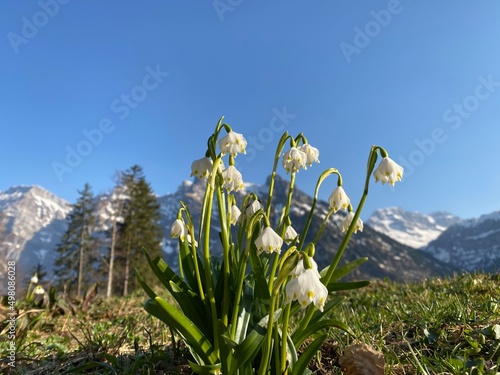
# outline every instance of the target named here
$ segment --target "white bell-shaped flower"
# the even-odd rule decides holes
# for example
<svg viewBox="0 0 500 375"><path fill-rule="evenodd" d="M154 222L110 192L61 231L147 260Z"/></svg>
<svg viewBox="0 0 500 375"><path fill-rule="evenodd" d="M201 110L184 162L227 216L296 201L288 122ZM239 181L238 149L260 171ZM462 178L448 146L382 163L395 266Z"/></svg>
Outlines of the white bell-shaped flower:
<svg viewBox="0 0 500 375"><path fill-rule="evenodd" d="M259 200L255 200L245 208L245 215L248 219L252 217L255 213L261 209L262 209L262 205Z"/></svg>
<svg viewBox="0 0 500 375"><path fill-rule="evenodd" d="M182 242L185 238L188 232L187 227L183 221L177 218L171 226L170 234L171 238L180 238Z"/></svg>
<svg viewBox="0 0 500 375"><path fill-rule="evenodd" d="M243 135L233 131L229 131L224 137L220 139L218 143L220 149L223 154L230 154L235 158L239 152L245 154L246 150L247 142Z"/></svg>
<svg viewBox="0 0 500 375"><path fill-rule="evenodd" d="M33 292L33 293L37 295L41 295L45 293L45 292L44 288L40 285L36 286Z"/></svg>
<svg viewBox="0 0 500 375"><path fill-rule="evenodd" d="M305 271L306 269L305 270L303 259L300 259L295 267L291 272L290 275L297 277ZM318 271L318 266L317 264L312 257L308 257L311 263L312 268L311 268L317 275L319 279L320 275Z"/></svg>
<svg viewBox="0 0 500 375"><path fill-rule="evenodd" d="M329 198L329 205L332 210L336 213L339 209L346 210L350 203L350 199L349 198L342 187L343 186L338 186L331 194Z"/></svg>
<svg viewBox="0 0 500 375"><path fill-rule="evenodd" d="M283 166L287 173L293 172L297 172L301 168L307 169L306 168L307 154L295 147L292 147L291 149L284 153L282 161Z"/></svg>
<svg viewBox="0 0 500 375"><path fill-rule="evenodd" d="M342 221L341 228L342 226L342 232L346 232L351 224L353 219L355 215L354 212L347 213L347 214ZM363 230L363 224L362 220L358 217L355 228L354 229L354 233L357 233L358 229L361 233Z"/></svg>
<svg viewBox="0 0 500 375"><path fill-rule="evenodd" d="M187 242L190 244L192 244L192 238L190 234L188 233L186 237ZM194 246L197 247L198 247L198 243L195 239L194 241Z"/></svg>
<svg viewBox="0 0 500 375"><path fill-rule="evenodd" d="M281 251L281 247L283 244L283 239L270 227L265 227L262 231L258 238L254 241L257 248L257 253L259 254L264 251L267 253L271 253L275 252L279 254Z"/></svg>
<svg viewBox="0 0 500 375"><path fill-rule="evenodd" d="M241 211L240 210L236 205L232 205L231 208L231 224L234 225L237 223L241 215Z"/></svg>
<svg viewBox="0 0 500 375"><path fill-rule="evenodd" d="M39 280L36 273L35 274L30 280L31 283L36 284L37 284Z"/></svg>
<svg viewBox="0 0 500 375"><path fill-rule="evenodd" d="M205 157L194 161L193 162L191 166L191 171L192 171L190 176L195 176L195 175L201 179L208 179L212 171L213 165L213 163L211 159L207 157Z"/></svg>
<svg viewBox="0 0 500 375"><path fill-rule="evenodd" d="M313 269L307 269L297 277L290 280L286 286L285 291L285 303L289 303L297 299L302 308L307 307L311 302L322 312L328 295L328 289L322 284L318 275Z"/></svg>
<svg viewBox="0 0 500 375"><path fill-rule="evenodd" d="M388 157L384 157L372 175L375 177L376 182L381 181L383 185L388 181L393 187L396 181L401 181L403 175L404 169L394 161Z"/></svg>
<svg viewBox="0 0 500 375"><path fill-rule="evenodd" d="M313 147L309 144L305 144L301 146L300 145L299 150L305 153L307 157L306 162L307 165L312 166L313 161L314 162L319 163L319 151L317 148Z"/></svg>
<svg viewBox="0 0 500 375"><path fill-rule="evenodd" d="M284 236L284 240L288 242L288 241L292 241L299 237L298 236L298 235L294 228L290 225L288 226L287 227Z"/></svg>
<svg viewBox="0 0 500 375"><path fill-rule="evenodd" d="M241 173L232 165L228 166L222 173L223 180L223 184L224 188L226 188L228 192L242 190L244 189L244 186Z"/></svg>

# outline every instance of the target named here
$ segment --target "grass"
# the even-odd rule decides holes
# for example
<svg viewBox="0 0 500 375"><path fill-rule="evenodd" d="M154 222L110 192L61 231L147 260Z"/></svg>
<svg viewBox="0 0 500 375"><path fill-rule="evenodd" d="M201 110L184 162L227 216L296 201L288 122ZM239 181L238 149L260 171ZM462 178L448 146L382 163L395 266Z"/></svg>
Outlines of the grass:
<svg viewBox="0 0 500 375"><path fill-rule="evenodd" d="M347 299L335 313L335 318L347 323L356 334L354 338L336 329L331 329L329 338L310 367L316 374L341 374L338 360L345 347L354 343L366 343L384 354L387 374L500 374L500 275L466 274L444 279L434 279L414 284L400 284L387 281L377 281L360 290L344 292ZM1 369L4 374L62 374L66 373L123 374L191 374L185 360L190 357L187 349L177 341L172 345L170 329L143 311L142 306L147 297L140 293L123 299L115 298L109 300L97 298L84 310L76 308L75 312L62 315L55 312L46 312L28 332L24 343L17 351L17 368L11 369L2 357ZM8 343L2 340L0 346L4 354Z"/></svg>

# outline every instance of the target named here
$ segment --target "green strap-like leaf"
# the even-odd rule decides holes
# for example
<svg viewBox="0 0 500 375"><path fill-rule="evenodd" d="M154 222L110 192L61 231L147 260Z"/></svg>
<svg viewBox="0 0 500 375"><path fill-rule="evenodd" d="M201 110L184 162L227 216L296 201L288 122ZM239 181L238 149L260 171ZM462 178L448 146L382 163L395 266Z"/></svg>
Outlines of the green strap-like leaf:
<svg viewBox="0 0 500 375"><path fill-rule="evenodd" d="M160 297L157 297L153 300L149 299L146 303L144 307L147 312L161 320L179 333L190 347L195 351L206 364L215 364L219 362L219 360L210 342L204 334L194 324L191 320L187 318L184 314L169 303Z"/></svg>
<svg viewBox="0 0 500 375"><path fill-rule="evenodd" d="M247 283L244 287L241 306L236 325L236 328L234 340L238 343L241 343L245 339L249 324L251 316L252 305L253 301L253 289Z"/></svg>
<svg viewBox="0 0 500 375"><path fill-rule="evenodd" d="M329 283L327 287L327 288L329 292L338 291L357 289L366 286L370 284L370 281L366 281L350 282L337 282Z"/></svg>
<svg viewBox="0 0 500 375"><path fill-rule="evenodd" d="M267 328L268 324L274 324L281 314L282 310L280 309L274 313L273 321L269 323L269 315L267 315L259 321L259 322L249 334L246 338L234 351L230 356L231 358L231 369L230 374L235 374L238 369L246 363L254 359L257 354L260 347L267 332Z"/></svg>
<svg viewBox="0 0 500 375"><path fill-rule="evenodd" d="M353 261L335 270L331 278L331 282L339 279L345 276L351 272L369 259L368 257L364 257ZM325 276L328 270L329 266L328 266L320 272L321 277Z"/></svg>
<svg viewBox="0 0 500 375"><path fill-rule="evenodd" d="M269 287L265 276L266 274L260 258L252 248L250 251L250 261L253 273L253 277L255 284L255 296L259 298L261 302L266 305L270 304L271 297L269 291Z"/></svg>
<svg viewBox="0 0 500 375"><path fill-rule="evenodd" d="M328 334L323 334L318 337L311 343L310 343L305 351L301 355L296 363L291 370L291 375L302 375L306 373L307 366L328 336Z"/></svg>
<svg viewBox="0 0 500 375"><path fill-rule="evenodd" d="M191 295L184 292L172 281L170 283L172 291L172 295L179 304L184 314L209 338L213 338L213 333L211 329L211 325L207 323L205 312L201 303L196 303L196 299Z"/></svg>
<svg viewBox="0 0 500 375"><path fill-rule="evenodd" d="M189 365L194 372L199 375L220 375L222 374L221 369L221 364L209 365L202 365L196 364L188 360Z"/></svg>
<svg viewBox="0 0 500 375"><path fill-rule="evenodd" d="M151 268L158 278L176 300L183 311L188 317L190 319L195 322L198 327L202 327L203 332L210 337L211 337L210 325L205 324L205 319L202 317L205 310L205 306L200 298L183 280L179 278L167 264L159 257L156 257L153 261L149 256L149 254L145 251L146 258ZM150 298L155 299L148 290L144 289Z"/></svg>
<svg viewBox="0 0 500 375"><path fill-rule="evenodd" d="M155 299L157 295L156 294L147 284L142 277L137 269L138 268L135 268L135 272L138 280L140 284L146 293L151 299Z"/></svg>

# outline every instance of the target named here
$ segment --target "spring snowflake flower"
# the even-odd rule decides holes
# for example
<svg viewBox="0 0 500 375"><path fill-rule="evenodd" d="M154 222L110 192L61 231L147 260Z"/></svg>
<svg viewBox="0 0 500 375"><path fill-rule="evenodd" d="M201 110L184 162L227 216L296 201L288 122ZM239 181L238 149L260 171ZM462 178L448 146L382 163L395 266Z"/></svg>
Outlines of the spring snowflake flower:
<svg viewBox="0 0 500 375"><path fill-rule="evenodd" d="M39 295L44 294L45 292L45 291L41 285L37 285L39 286L36 286L33 292L34 294Z"/></svg>
<svg viewBox="0 0 500 375"><path fill-rule="evenodd" d="M306 169L306 163L308 159L306 153L302 151L295 147L293 147L283 154L282 164L285 169L287 173L293 172L297 172L301 167Z"/></svg>
<svg viewBox="0 0 500 375"><path fill-rule="evenodd" d="M223 154L230 154L235 158L239 152L245 154L246 150L247 142L243 135L230 130L227 135L220 139L218 144L220 149Z"/></svg>
<svg viewBox="0 0 500 375"><path fill-rule="evenodd" d="M289 303L297 299L302 308L307 307L311 302L322 312L328 295L328 289L321 283L316 270L316 272L312 269L307 269L297 277L290 280L286 286L285 290L286 298L285 302Z"/></svg>
<svg viewBox="0 0 500 375"><path fill-rule="evenodd" d="M39 280L36 273L35 274L30 280L32 282L30 283L37 284Z"/></svg>
<svg viewBox="0 0 500 375"><path fill-rule="evenodd" d="M355 215L354 212L349 212L344 218L341 225L342 229L342 232L346 232L351 224L353 219ZM357 233L358 229L361 233L363 230L363 224L362 219L358 218L354 229L354 233Z"/></svg>
<svg viewBox="0 0 500 375"><path fill-rule="evenodd" d="M255 244L257 248L257 253L259 254L264 251L267 253L271 253L275 252L279 254L281 251L281 247L283 244L283 239L270 227L265 227L262 231L259 237L255 240Z"/></svg>
<svg viewBox="0 0 500 375"><path fill-rule="evenodd" d="M233 166L231 165L222 172L223 181L224 181L223 186L230 192L234 190L236 191L245 189L244 187L241 173Z"/></svg>
<svg viewBox="0 0 500 375"><path fill-rule="evenodd" d="M212 171L213 165L213 163L211 159L207 157L205 157L194 161L191 166L191 171L192 171L190 176L195 176L195 175L201 179L208 179Z"/></svg>
<svg viewBox="0 0 500 375"><path fill-rule="evenodd" d="M258 210L262 209L262 206L259 200L255 200L245 208L245 215L247 218L251 218Z"/></svg>
<svg viewBox="0 0 500 375"><path fill-rule="evenodd" d="M388 181L393 187L396 181L401 181L403 175L404 169L394 161L388 157L384 157L372 175L375 177L376 182L381 181L383 185Z"/></svg>
<svg viewBox="0 0 500 375"><path fill-rule="evenodd" d="M329 198L329 204L330 208L334 210L336 213L339 209L346 210L350 203L350 199L349 198L342 187L338 186L332 193Z"/></svg>
<svg viewBox="0 0 500 375"><path fill-rule="evenodd" d="M313 161L314 162L319 163L319 151L317 148L313 147L309 144L305 144L300 147L299 146L299 150L305 153L307 157L306 162L307 165L312 166Z"/></svg>
<svg viewBox="0 0 500 375"><path fill-rule="evenodd" d="M186 237L188 243L191 244L192 244L192 238L190 234L188 233ZM197 247L198 247L198 243L195 239L194 241L194 246Z"/></svg>
<svg viewBox="0 0 500 375"><path fill-rule="evenodd" d="M291 271L290 275L297 277L302 274L305 270L303 259L300 259L295 268ZM318 266L317 264L312 257L310 257L311 265L312 266L311 270L313 270L317 275L319 279L320 275L318 271Z"/></svg>
<svg viewBox="0 0 500 375"><path fill-rule="evenodd" d="M284 237L285 242L286 241L292 241L299 237L298 236L298 235L294 228L290 225L291 226L287 226Z"/></svg>
<svg viewBox="0 0 500 375"><path fill-rule="evenodd" d="M241 211L240 210L236 205L232 205L231 208L231 224L234 225L237 223L241 215Z"/></svg>
<svg viewBox="0 0 500 375"><path fill-rule="evenodd" d="M182 242L185 238L188 231L186 226L182 220L178 219L177 218L171 226L170 234L171 238L180 238Z"/></svg>

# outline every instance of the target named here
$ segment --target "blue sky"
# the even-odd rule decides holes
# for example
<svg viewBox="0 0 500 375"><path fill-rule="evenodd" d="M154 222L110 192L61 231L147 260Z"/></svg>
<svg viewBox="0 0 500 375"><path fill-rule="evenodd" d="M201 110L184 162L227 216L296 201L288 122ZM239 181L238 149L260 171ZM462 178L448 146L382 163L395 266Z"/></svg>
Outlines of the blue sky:
<svg viewBox="0 0 500 375"><path fill-rule="evenodd" d="M111 190L113 173L139 163L157 195L175 191L183 179L189 179L191 161L204 155L207 139L220 116L249 141L248 155L236 159L245 180L262 184L271 170L276 143L285 129L293 135L303 132L311 144L320 150L320 164L298 173L297 186L311 195L320 172L331 166L341 170L346 191L356 205L362 192L367 155L372 143L385 147L391 157L405 167L404 181L394 187L372 184L363 218L379 207L396 206L427 213L444 209L467 219L499 209L500 161L500 3L496 1L314 1L268 1L226 0L201 2L187 1L84 1L70 0L8 1L0 2L0 169L0 191L15 185L37 184L72 202L87 181L97 194ZM325 200L336 185L334 179L326 181L319 195Z"/></svg>

